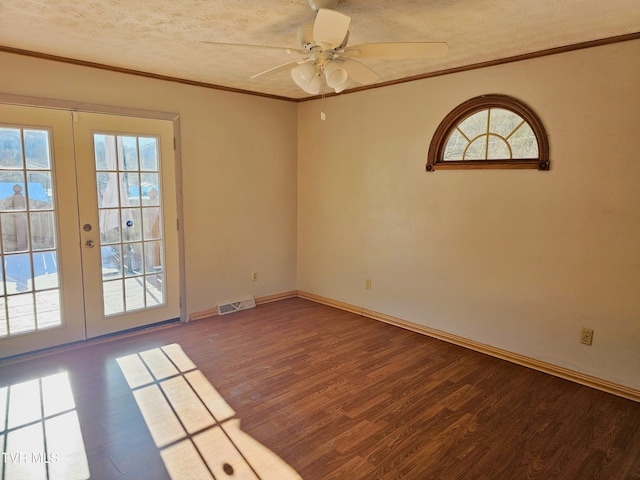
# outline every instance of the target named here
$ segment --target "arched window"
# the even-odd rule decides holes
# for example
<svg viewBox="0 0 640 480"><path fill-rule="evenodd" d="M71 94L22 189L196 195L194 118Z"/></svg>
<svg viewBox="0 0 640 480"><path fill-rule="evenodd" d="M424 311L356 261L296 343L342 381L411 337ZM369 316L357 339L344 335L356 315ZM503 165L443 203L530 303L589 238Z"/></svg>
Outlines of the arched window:
<svg viewBox="0 0 640 480"><path fill-rule="evenodd" d="M541 121L529 107L514 98L503 95L485 95L468 100L457 107L446 116L437 129L431 141L426 168L429 172L438 169L502 168L509 169L515 168L528 169L549 170L549 148L547 136Z"/></svg>

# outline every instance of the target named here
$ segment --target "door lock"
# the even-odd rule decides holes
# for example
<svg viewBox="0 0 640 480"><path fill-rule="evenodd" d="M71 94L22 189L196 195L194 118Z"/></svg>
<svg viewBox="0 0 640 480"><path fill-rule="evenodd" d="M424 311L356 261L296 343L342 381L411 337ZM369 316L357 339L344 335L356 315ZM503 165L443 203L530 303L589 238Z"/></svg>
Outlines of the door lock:
<svg viewBox="0 0 640 480"><path fill-rule="evenodd" d="M85 242L85 246L88 248L94 248L95 246L95 242L92 240L88 240Z"/></svg>

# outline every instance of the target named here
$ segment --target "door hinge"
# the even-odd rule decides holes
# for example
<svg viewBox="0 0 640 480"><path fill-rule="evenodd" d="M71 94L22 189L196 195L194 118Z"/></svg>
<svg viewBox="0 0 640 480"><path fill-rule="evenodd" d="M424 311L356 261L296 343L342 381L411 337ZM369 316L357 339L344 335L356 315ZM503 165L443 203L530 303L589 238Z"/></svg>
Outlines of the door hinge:
<svg viewBox="0 0 640 480"><path fill-rule="evenodd" d="M180 229L180 223L179 219L176 219L176 227L179 232Z"/></svg>
<svg viewBox="0 0 640 480"><path fill-rule="evenodd" d="M176 149L176 139L177 138L173 137L173 148L175 152Z"/></svg>

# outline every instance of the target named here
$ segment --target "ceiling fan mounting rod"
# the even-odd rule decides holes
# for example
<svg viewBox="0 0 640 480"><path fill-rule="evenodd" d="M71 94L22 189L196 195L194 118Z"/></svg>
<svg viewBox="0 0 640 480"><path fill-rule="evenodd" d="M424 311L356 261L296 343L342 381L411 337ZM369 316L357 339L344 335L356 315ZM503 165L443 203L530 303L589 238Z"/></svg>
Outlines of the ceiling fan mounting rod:
<svg viewBox="0 0 640 480"><path fill-rule="evenodd" d="M308 0L309 5L312 10L316 13L320 8L331 9L336 9L339 3L339 0Z"/></svg>

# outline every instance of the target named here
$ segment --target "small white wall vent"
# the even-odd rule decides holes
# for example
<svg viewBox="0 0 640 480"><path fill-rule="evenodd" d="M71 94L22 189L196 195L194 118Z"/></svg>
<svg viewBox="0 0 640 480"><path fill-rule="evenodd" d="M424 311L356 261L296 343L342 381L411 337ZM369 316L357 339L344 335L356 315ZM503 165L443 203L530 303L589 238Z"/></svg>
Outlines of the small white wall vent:
<svg viewBox="0 0 640 480"><path fill-rule="evenodd" d="M218 315L223 315L246 309L253 308L256 306L255 301L253 297L248 297L235 301L217 305Z"/></svg>

